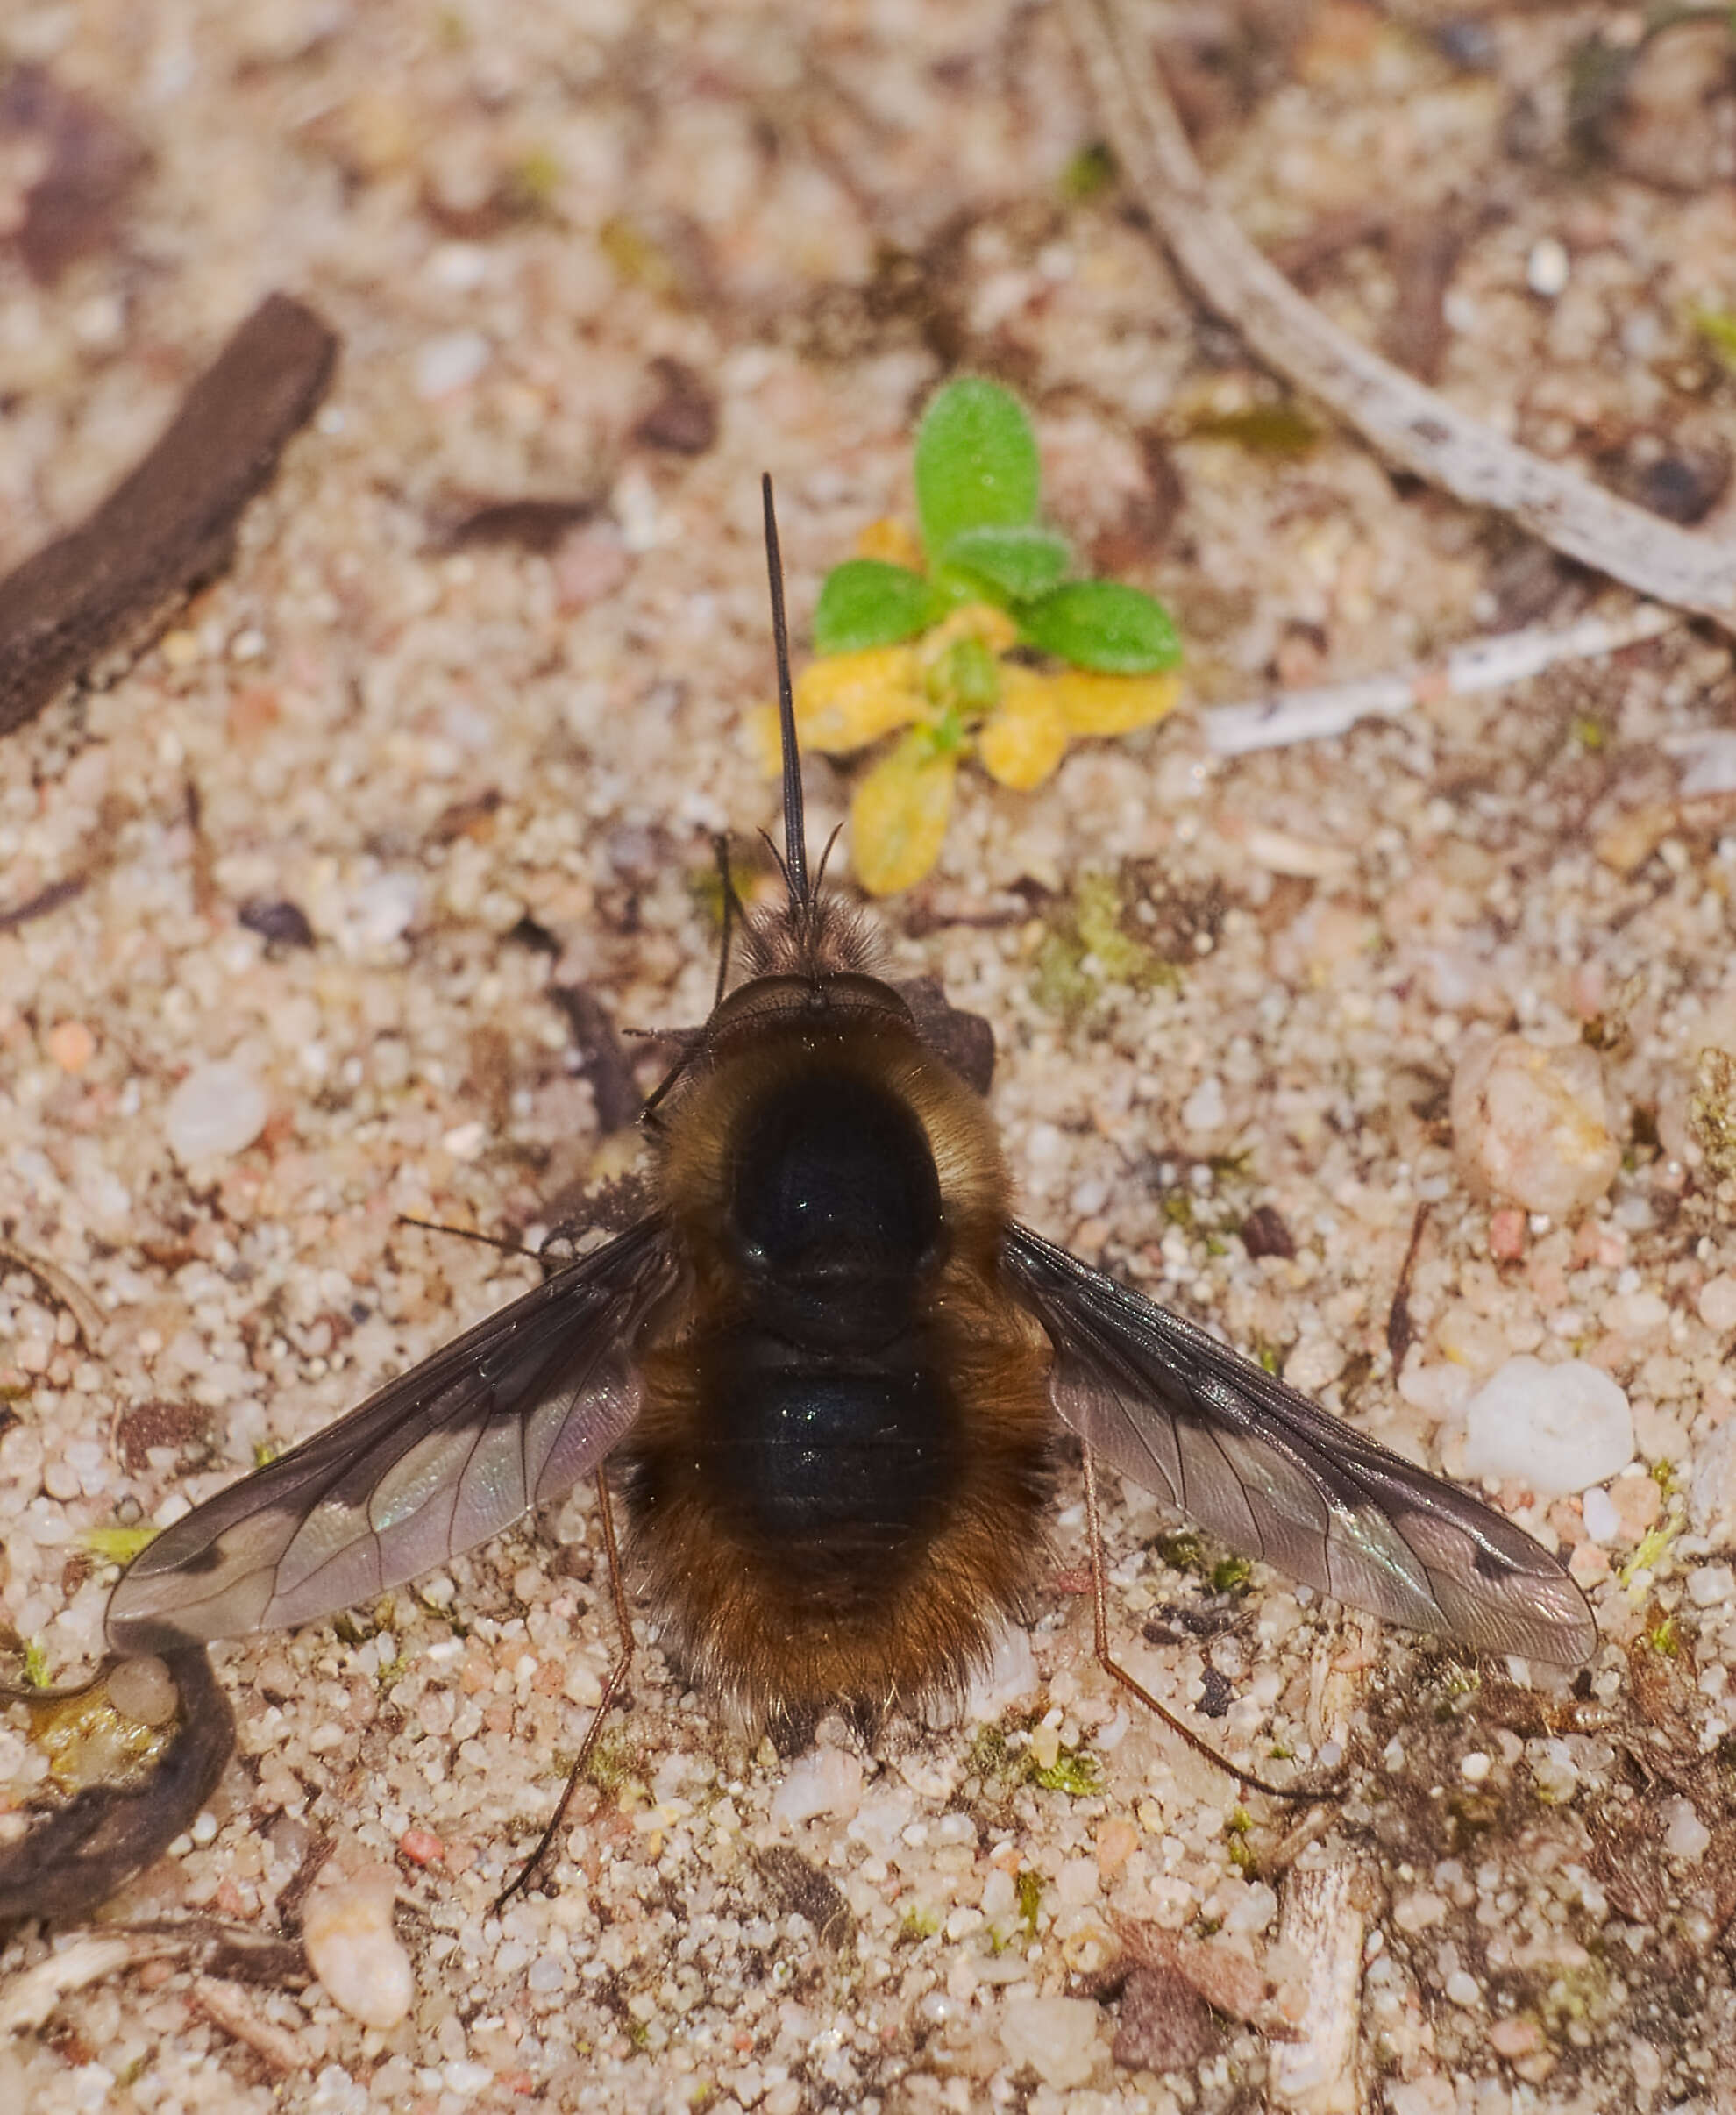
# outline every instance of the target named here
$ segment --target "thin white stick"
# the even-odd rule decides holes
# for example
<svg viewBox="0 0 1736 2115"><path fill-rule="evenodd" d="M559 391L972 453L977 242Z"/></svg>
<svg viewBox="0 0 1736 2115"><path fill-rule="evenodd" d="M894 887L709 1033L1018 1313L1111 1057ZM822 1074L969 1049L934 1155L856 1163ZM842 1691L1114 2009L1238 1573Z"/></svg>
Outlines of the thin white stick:
<svg viewBox="0 0 1736 2115"><path fill-rule="evenodd" d="M1464 695L1503 688L1565 661L1605 655L1676 630L1687 622L1678 610L1644 602L1617 616L1586 615L1566 627L1522 630L1477 639L1452 649L1441 660L1342 684L1284 693L1207 709L1201 716L1210 750L1227 757L1336 736L1367 716L1398 716L1422 701L1445 695Z"/></svg>
<svg viewBox="0 0 1736 2115"><path fill-rule="evenodd" d="M1135 0L1064 0L1064 11L1082 54L1099 113L1126 180L1193 292L1238 331L1256 357L1307 392L1364 437L1381 456L1465 502L1510 516L1552 547L1661 602L1695 612L1736 630L1736 547L1681 528L1599 488L1576 471L1518 446L1339 329L1293 287L1246 238L1212 193L1166 92Z"/></svg>

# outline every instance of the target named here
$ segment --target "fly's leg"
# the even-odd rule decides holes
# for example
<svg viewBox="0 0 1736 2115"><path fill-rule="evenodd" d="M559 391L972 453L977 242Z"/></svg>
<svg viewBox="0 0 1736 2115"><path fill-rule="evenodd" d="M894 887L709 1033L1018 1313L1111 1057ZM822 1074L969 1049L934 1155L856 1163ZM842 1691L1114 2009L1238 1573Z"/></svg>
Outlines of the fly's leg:
<svg viewBox="0 0 1736 2115"><path fill-rule="evenodd" d="M546 1861L561 1828L578 1785L595 1750L604 1720L625 1684L634 1655L633 1638L606 1469L599 1469L596 1477L602 1534L620 1641L620 1649L602 1684L601 1697L577 1753L552 1816L527 1861L496 1898L492 1912L497 1916L507 1904L532 1884Z"/></svg>

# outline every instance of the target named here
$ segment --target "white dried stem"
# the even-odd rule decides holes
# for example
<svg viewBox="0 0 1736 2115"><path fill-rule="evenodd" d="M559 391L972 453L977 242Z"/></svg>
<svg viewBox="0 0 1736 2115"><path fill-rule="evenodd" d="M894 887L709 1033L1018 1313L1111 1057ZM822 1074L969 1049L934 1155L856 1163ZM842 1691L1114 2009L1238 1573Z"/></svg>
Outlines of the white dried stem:
<svg viewBox="0 0 1736 2115"><path fill-rule="evenodd" d="M1296 2038L1270 2045L1270 2104L1292 2115L1359 2115L1365 2104L1358 2060L1362 1956L1371 1889L1368 1876L1357 1860L1341 1852L1334 1857L1311 1855L1293 1866L1286 1877L1274 1963L1282 1961L1300 1976L1301 2002L1292 2013Z"/></svg>
<svg viewBox="0 0 1736 2115"><path fill-rule="evenodd" d="M1337 328L1262 255L1214 198L1168 97L1135 0L1065 0L1064 11L1082 54L1105 128L1127 181L1194 293L1242 335L1253 354L1358 431L1382 456L1464 502L1509 516L1553 547L1647 596L1736 628L1736 547L1685 531L1510 441Z"/></svg>
<svg viewBox="0 0 1736 2115"><path fill-rule="evenodd" d="M1397 716L1431 699L1502 689L1564 662L1606 655L1678 629L1685 621L1677 611L1646 602L1614 616L1590 613L1566 627L1526 629L1473 640L1451 650L1439 661L1333 686L1283 693L1207 709L1202 716L1207 744L1218 755L1234 755L1340 735L1367 716Z"/></svg>

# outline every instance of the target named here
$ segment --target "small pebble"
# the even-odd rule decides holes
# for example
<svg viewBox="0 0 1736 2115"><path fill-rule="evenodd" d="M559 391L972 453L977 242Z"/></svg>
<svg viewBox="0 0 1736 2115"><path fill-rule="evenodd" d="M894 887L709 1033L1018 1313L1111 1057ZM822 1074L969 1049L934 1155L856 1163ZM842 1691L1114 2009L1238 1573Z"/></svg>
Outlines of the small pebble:
<svg viewBox="0 0 1736 2115"><path fill-rule="evenodd" d="M420 907L421 889L417 877L405 872L390 872L374 876L358 891L352 908L352 928L355 939L364 946L385 946L402 937L414 923Z"/></svg>
<svg viewBox="0 0 1736 2115"><path fill-rule="evenodd" d="M1696 1531L1716 1542L1736 1541L1736 1416L1731 1416L1697 1449L1689 1484L1689 1507L1690 1521Z"/></svg>
<svg viewBox="0 0 1736 2115"><path fill-rule="evenodd" d="M1557 1047L1539 1045L1514 1034L1474 1046L1455 1072L1449 1100L1455 1151L1462 1175L1476 1186L1533 1213L1564 1214L1589 1207L1605 1193L1620 1165L1621 1146L1612 1131L1603 1072L1597 1055L1583 1043Z"/></svg>
<svg viewBox="0 0 1736 2115"><path fill-rule="evenodd" d="M1431 1890L1420 1889L1400 1895L1394 1903L1392 1912L1393 1920L1400 1931L1412 1935L1441 1921L1445 1918L1448 1905L1443 1898Z"/></svg>
<svg viewBox="0 0 1736 2115"><path fill-rule="evenodd" d="M1547 1739L1539 1743L1530 1759L1533 1777L1540 1796L1554 1804L1564 1804L1572 1798L1579 1784L1580 1774L1571 1748L1564 1740Z"/></svg>
<svg viewBox="0 0 1736 2115"><path fill-rule="evenodd" d="M1492 1768L1491 1757L1485 1752L1473 1750L1462 1757L1460 1765L1461 1774L1468 1784L1477 1784L1486 1781Z"/></svg>
<svg viewBox="0 0 1736 2115"><path fill-rule="evenodd" d="M258 1138L266 1122L269 1106L264 1087L247 1066L230 1059L197 1065L179 1085L169 1100L165 1122L169 1149L183 1164L241 1152Z"/></svg>
<svg viewBox="0 0 1736 2115"><path fill-rule="evenodd" d="M1121 1995L1119 2022L1113 2044L1113 2059L1119 2066L1162 2073L1190 2070L1217 2051L1222 2036L1206 2002L1177 1971L1162 1966L1141 1964L1129 1970Z"/></svg>
<svg viewBox="0 0 1736 2115"><path fill-rule="evenodd" d="M1704 1855L1711 1841L1711 1832L1700 1818L1692 1803L1684 1797L1678 1797L1666 1803L1668 1819L1663 1840L1666 1851L1671 1855L1696 1862Z"/></svg>
<svg viewBox="0 0 1736 2115"><path fill-rule="evenodd" d="M1721 1335L1736 1329L1736 1274L1723 1273L1709 1280L1700 1292L1697 1307L1699 1316L1707 1328Z"/></svg>
<svg viewBox="0 0 1736 2115"><path fill-rule="evenodd" d="M1457 2103L1452 2082L1436 2071L1411 2081L1395 2081L1386 2088L1385 2104L1390 2115L1455 2115Z"/></svg>
<svg viewBox="0 0 1736 2115"><path fill-rule="evenodd" d="M1180 1113L1184 1129L1196 1136L1213 1134L1224 1125L1227 1114L1222 1082L1214 1076L1209 1076L1185 1100Z"/></svg>
<svg viewBox="0 0 1736 2115"><path fill-rule="evenodd" d="M96 1038L83 1021L68 1020L55 1023L46 1039L48 1055L64 1072L75 1075L88 1065L96 1050Z"/></svg>
<svg viewBox="0 0 1736 2115"><path fill-rule="evenodd" d="M1576 1493L1612 1478L1632 1460L1635 1448L1633 1421L1626 1393L1604 1370L1581 1359L1548 1365L1527 1353L1508 1359L1466 1405L1465 1473L1488 1482L1519 1481L1541 1497Z"/></svg>
<svg viewBox="0 0 1736 2115"><path fill-rule="evenodd" d="M396 1936L393 1922L394 1877L382 1868L351 1878L317 1885L309 1893L303 1914L302 1937L309 1962L322 1985L340 2009L366 2026L386 2030L398 2024L409 2012L416 1994L409 1956Z"/></svg>
<svg viewBox="0 0 1736 2115"><path fill-rule="evenodd" d="M1570 260L1565 246L1555 237L1543 237L1534 243L1526 259L1526 274L1528 289L1541 297L1551 299L1557 297L1565 290L1570 274Z"/></svg>
<svg viewBox="0 0 1736 2115"><path fill-rule="evenodd" d="M1449 2002L1466 2010L1479 2006L1482 2002L1482 1991L1475 1978L1464 1969L1453 1971L1447 1980L1445 1991Z"/></svg>
<svg viewBox="0 0 1736 2115"><path fill-rule="evenodd" d="M1586 1491L1582 1500L1582 1513L1586 1532L1594 1541L1606 1545L1615 1541L1619 1534L1620 1521L1617 1509L1607 1492L1598 1486Z"/></svg>
<svg viewBox="0 0 1736 2115"><path fill-rule="evenodd" d="M1636 1466L1625 1471L1611 1484L1610 1495L1620 1525L1620 1532L1629 1542L1637 1542L1660 1520L1663 1510L1663 1494L1656 1480L1642 1467Z"/></svg>
<svg viewBox="0 0 1736 2115"><path fill-rule="evenodd" d="M853 1754L836 1747L822 1746L800 1757L790 1768L772 1799L772 1819L786 1826L797 1827L822 1814L835 1814L845 1823L853 1819L860 1806L864 1777L862 1763Z"/></svg>
<svg viewBox="0 0 1736 2115"><path fill-rule="evenodd" d="M415 386L417 395L424 401L436 401L456 394L473 383L487 367L493 354L488 340L477 331L462 331L443 335L424 342L417 351L415 362Z"/></svg>
<svg viewBox="0 0 1736 2115"><path fill-rule="evenodd" d="M552 559L552 570L558 607L562 614L572 615L608 597L623 583L631 569L632 559L614 523L592 523L573 531L564 538Z"/></svg>
<svg viewBox="0 0 1736 2115"><path fill-rule="evenodd" d="M1516 1260L1524 1255L1526 1236L1526 1214L1515 1207L1505 1207L1491 1214L1489 1228L1489 1245L1491 1255L1503 1261Z"/></svg>
<svg viewBox="0 0 1736 2115"><path fill-rule="evenodd" d="M166 1662L156 1656L147 1655L121 1662L110 1674L107 1685L110 1701L120 1716L146 1726L166 1725L176 1713L179 1700L177 1688Z"/></svg>
<svg viewBox="0 0 1736 2115"><path fill-rule="evenodd" d="M1703 1607L1720 1606L1736 1598L1736 1574L1728 1563L1715 1563L1701 1566L1691 1572L1687 1582L1688 1597L1694 1605Z"/></svg>
<svg viewBox="0 0 1736 2115"><path fill-rule="evenodd" d="M1511 2061L1529 2054L1542 2045L1542 2031L1534 2020L1519 2016L1512 2016L1493 2022L1488 2030L1487 2040L1497 2054Z"/></svg>
<svg viewBox="0 0 1736 2115"><path fill-rule="evenodd" d="M444 1847L440 1839L430 1832L422 1828L411 1828L404 1832L397 1844L398 1854L411 1863L423 1868L444 1858Z"/></svg>
<svg viewBox="0 0 1736 2115"><path fill-rule="evenodd" d="M1091 2000L1064 1997L1008 1998L1002 2007L999 2034L1008 2063L1016 2069L1028 2064L1043 2084L1061 2090L1083 2086L1093 2074L1100 2050L1099 2036L1102 2016L1099 2007Z"/></svg>

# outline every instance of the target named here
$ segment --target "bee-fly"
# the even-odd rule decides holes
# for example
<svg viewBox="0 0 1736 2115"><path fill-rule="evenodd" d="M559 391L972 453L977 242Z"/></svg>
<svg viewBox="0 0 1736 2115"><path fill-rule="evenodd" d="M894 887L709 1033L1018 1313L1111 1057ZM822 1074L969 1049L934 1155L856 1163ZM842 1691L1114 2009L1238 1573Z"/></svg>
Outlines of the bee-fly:
<svg viewBox="0 0 1736 2115"><path fill-rule="evenodd" d="M110 1641L129 1652L301 1623L373 1599L480 1542L589 1474L599 1477L607 1547L615 1555L605 1463L625 1505L630 1549L679 1665L758 1721L797 1729L838 1708L865 1722L958 1689L987 1658L999 1627L1026 1608L1039 1570L1057 1429L1083 1442L1100 1658L1121 1683L1105 1638L1094 1469L1113 1467L1238 1549L1341 1600L1473 1648L1577 1665L1596 1644L1593 1615L1561 1561L1489 1506L1377 1445L1207 1335L1015 1222L996 1130L985 1104L926 1037L904 996L877 976L863 925L809 873L770 480L765 492L783 750L784 901L744 921L746 978L727 991L728 930L717 1002L647 1111L655 1160L651 1207L639 1222L484 1321L327 1429L168 1527L120 1580L107 1613Z"/></svg>

